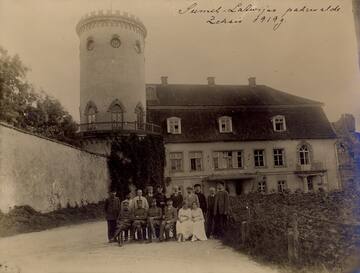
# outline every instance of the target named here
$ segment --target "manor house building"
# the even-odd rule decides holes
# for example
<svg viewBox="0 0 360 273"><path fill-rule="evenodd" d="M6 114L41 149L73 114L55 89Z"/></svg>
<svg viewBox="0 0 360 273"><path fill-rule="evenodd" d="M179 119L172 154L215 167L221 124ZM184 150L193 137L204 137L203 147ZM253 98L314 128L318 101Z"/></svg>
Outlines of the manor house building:
<svg viewBox="0 0 360 273"><path fill-rule="evenodd" d="M166 77L162 77L162 84L148 84L146 88L147 94L147 117L150 122L160 125L165 142L167 163L165 173L173 185L184 187L200 183L206 190L220 180L225 182L231 196L256 191L266 193L288 191L303 191L336 190L341 188L339 179L336 146L336 135L323 110L320 102L288 94L263 85L257 85L255 77L249 78L249 85L217 85L213 77L208 77L208 83L203 85L183 84L169 84Z"/></svg>
<svg viewBox="0 0 360 273"><path fill-rule="evenodd" d="M145 42L147 31L143 23L136 17L117 11L99 11L85 15L75 27L80 40L80 134L84 148L95 153L109 154L112 140L119 135L136 134L140 137L151 134L163 135L166 153L166 167L164 171L170 188L175 185L185 188L200 182L206 191L218 181L225 181L231 196L256 191L266 193L288 191L301 191L336 190L341 188L338 170L336 146L336 135L323 110L321 103L285 93L263 85L257 85L255 77L250 77L248 85L218 85L213 77L209 77L207 83L202 85L168 83L167 77L161 77L161 84L145 84Z"/></svg>

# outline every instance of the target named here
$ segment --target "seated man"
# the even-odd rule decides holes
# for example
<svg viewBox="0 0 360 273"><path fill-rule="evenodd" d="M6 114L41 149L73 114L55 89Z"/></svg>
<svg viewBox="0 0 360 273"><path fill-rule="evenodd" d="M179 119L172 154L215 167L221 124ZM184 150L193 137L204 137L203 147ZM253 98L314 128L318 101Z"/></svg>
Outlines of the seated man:
<svg viewBox="0 0 360 273"><path fill-rule="evenodd" d="M127 233L130 228L131 228L132 220L132 216L131 211L129 206L129 202L128 200L124 200L121 204L121 208L117 221L117 229L114 236L113 240L118 240L119 246L123 245L124 240L123 236L123 232Z"/></svg>
<svg viewBox="0 0 360 273"><path fill-rule="evenodd" d="M165 233L166 241L170 239L170 233L169 235L171 228L173 231L177 220L177 209L173 207L173 203L172 199L168 199L166 203L167 203L167 205L164 210L163 220L160 227L160 241L163 241L164 239L164 231Z"/></svg>
<svg viewBox="0 0 360 273"><path fill-rule="evenodd" d="M143 234L143 230L146 228L147 220L147 210L143 207L142 200L136 200L137 204L136 203L136 207L133 211L133 235L135 238L135 233L137 233L138 239L138 240L142 240L145 234Z"/></svg>
<svg viewBox="0 0 360 273"><path fill-rule="evenodd" d="M148 211L148 215L147 222L149 234L148 235L149 242L152 242L152 237L155 236L156 238L156 230L160 228L161 224L162 215L162 211L161 208L157 207L157 203L156 199L153 199L150 207Z"/></svg>

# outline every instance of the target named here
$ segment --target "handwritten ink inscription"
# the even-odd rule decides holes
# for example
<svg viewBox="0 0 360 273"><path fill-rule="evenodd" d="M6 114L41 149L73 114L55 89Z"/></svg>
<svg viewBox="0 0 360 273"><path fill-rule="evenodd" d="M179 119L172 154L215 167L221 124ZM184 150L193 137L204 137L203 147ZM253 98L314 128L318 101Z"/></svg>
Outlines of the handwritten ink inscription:
<svg viewBox="0 0 360 273"><path fill-rule="evenodd" d="M201 7L197 2L193 2L192 4L183 8L178 10L178 14L183 15L189 15L202 16L206 17L205 22L211 25L228 24L240 24L247 20L256 24L270 24L275 32L281 25L285 23L288 18L296 14L328 14L330 13L334 14L339 13L341 9L340 5L330 5L323 7L312 7L308 6L290 7L284 9L280 9L273 7L258 7L250 3L248 4L239 3L232 7L221 6L213 7Z"/></svg>

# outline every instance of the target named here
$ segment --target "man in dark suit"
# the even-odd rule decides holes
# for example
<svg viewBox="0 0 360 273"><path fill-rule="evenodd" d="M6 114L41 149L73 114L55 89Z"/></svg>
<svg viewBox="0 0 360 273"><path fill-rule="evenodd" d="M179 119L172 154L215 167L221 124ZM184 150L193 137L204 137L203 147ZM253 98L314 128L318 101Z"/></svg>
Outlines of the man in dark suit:
<svg viewBox="0 0 360 273"><path fill-rule="evenodd" d="M206 198L202 192L201 191L201 186L200 184L196 184L194 185L195 193L198 197L199 203L199 205L203 213L203 215L206 215L207 211L207 205Z"/></svg>
<svg viewBox="0 0 360 273"><path fill-rule="evenodd" d="M157 207L160 207L163 211L166 205L166 197L164 193L163 192L163 187L160 185L158 185L157 188L157 192L154 196L154 199L155 197L157 203Z"/></svg>
<svg viewBox="0 0 360 273"><path fill-rule="evenodd" d="M210 193L208 197L207 198L208 211L207 212L207 221L206 230L207 236L209 239L212 235L213 237L214 229L214 211L215 199L216 191L214 187L210 187L209 190Z"/></svg>
<svg viewBox="0 0 360 273"><path fill-rule="evenodd" d="M120 210L121 205L120 201L118 197L116 197L116 192L114 191L109 191L109 196L105 201L104 209L108 227L108 238L109 242L113 242L114 235L116 231L117 227L117 220Z"/></svg>
<svg viewBox="0 0 360 273"><path fill-rule="evenodd" d="M217 192L215 196L214 209L215 223L214 232L217 237L222 237L224 234L227 223L227 217L229 213L229 196L227 191L225 191L224 182L218 182L217 187Z"/></svg>

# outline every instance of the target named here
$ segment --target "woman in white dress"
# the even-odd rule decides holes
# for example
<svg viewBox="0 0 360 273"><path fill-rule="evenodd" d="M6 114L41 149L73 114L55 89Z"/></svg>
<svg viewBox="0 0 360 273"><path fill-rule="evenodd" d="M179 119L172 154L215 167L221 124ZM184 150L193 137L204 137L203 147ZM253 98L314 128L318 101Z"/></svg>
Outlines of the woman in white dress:
<svg viewBox="0 0 360 273"><path fill-rule="evenodd" d="M207 240L206 234L205 231L204 218L202 210L198 206L196 202L195 201L192 205L191 216L193 224L193 228L192 233L193 233L192 240L190 241L194 241L198 240L202 241Z"/></svg>
<svg viewBox="0 0 360 273"><path fill-rule="evenodd" d="M177 237L179 242L183 242L191 237L192 233L192 228L193 224L191 216L191 209L188 207L186 202L183 202L182 207L179 211L178 214L178 219L176 225Z"/></svg>

